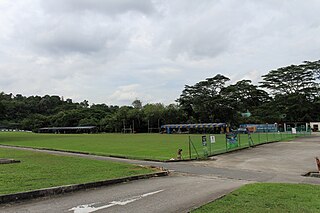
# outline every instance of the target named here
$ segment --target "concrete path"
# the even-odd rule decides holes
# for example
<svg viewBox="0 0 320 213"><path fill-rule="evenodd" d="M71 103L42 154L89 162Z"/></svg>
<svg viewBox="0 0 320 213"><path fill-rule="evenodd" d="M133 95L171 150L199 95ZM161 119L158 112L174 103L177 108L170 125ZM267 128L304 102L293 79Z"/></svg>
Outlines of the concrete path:
<svg viewBox="0 0 320 213"><path fill-rule="evenodd" d="M302 138L289 142L283 142L267 144L253 148L214 157L214 159L206 161L199 161L167 163L122 159L42 150L36 150L43 152L51 153L59 155L69 155L100 160L107 160L118 161L142 165L150 165L163 167L173 171L169 177L159 178L154 178L147 180L142 180L96 189L29 201L16 204L0 206L0 212L104 212L185 212L192 208L199 206L211 200L213 200L245 184L255 182L280 182L303 183L320 184L320 178L303 177L301 175L311 171L316 171L314 156L320 156L320 137L313 137Z"/></svg>

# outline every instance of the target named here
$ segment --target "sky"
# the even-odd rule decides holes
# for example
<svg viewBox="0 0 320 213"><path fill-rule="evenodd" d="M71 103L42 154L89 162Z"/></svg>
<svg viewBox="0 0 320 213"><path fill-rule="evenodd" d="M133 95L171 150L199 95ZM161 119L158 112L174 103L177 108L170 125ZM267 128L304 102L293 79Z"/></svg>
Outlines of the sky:
<svg viewBox="0 0 320 213"><path fill-rule="evenodd" d="M75 102L88 100L89 104L130 105L136 98L145 103L174 103L186 85L192 85L209 77L221 74L231 78L230 84L249 78L255 85L261 80L261 76L273 69L293 64L300 64L306 60L312 61L319 60L320 48L320 1L316 0L258 0L85 0L0 0L0 91L27 96L36 95L56 95L71 99Z"/></svg>

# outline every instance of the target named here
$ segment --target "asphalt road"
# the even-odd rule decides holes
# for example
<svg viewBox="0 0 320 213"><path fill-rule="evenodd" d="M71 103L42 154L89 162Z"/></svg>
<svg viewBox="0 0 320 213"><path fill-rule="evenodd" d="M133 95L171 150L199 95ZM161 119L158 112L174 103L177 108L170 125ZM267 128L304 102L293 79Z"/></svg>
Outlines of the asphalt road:
<svg viewBox="0 0 320 213"><path fill-rule="evenodd" d="M67 194L50 198L40 199L2 207L1 212L31 212L35 213L52 212L73 212L77 213L84 212L91 212L90 210L97 212L183 212L207 202L215 199L248 182L229 179L222 179L209 176L195 176L173 175L167 177L142 180L84 191Z"/></svg>
<svg viewBox="0 0 320 213"><path fill-rule="evenodd" d="M192 209L210 201L216 199L245 184L255 182L280 182L303 183L320 184L320 178L303 177L302 175L310 171L316 171L314 156L320 156L320 137L309 137L289 142L282 142L262 145L257 147L223 155L217 156L210 160L206 161L199 161L168 163L151 162L112 158L40 150L46 152L62 155L74 155L80 157L92 158L100 160L108 160L119 161L144 165L151 165L164 167L172 171L168 177L154 178L146 180L141 180L105 187L34 200L0 206L0 212L69 212L73 213L96 212L186 212Z"/></svg>

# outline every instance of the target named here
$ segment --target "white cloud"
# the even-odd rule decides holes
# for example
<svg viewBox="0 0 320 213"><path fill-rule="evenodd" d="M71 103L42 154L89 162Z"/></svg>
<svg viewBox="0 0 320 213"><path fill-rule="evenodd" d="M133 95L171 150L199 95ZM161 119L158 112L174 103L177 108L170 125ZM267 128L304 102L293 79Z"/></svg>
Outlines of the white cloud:
<svg viewBox="0 0 320 213"><path fill-rule="evenodd" d="M110 99L114 99L118 101L123 101L127 102L129 101L133 101L139 96L137 90L137 89L141 86L137 84L133 84L131 85L119 86L113 93L110 97L112 98Z"/></svg>
<svg viewBox="0 0 320 213"><path fill-rule="evenodd" d="M109 1L101 0L67 0L69 1L61 0L46 0L42 1L42 5L47 12L65 13L84 12L99 12L105 14L112 15L125 13L131 11L139 12L146 14L153 12L153 6L150 0L107 0Z"/></svg>
<svg viewBox="0 0 320 213"><path fill-rule="evenodd" d="M311 0L307 3L295 0L291 1L246 1L228 0L224 1L144 0L20 0L14 1L0 0L0 87L5 92L21 93L25 95L36 95L55 94L78 101L87 100L91 103L124 104L131 104L136 97L144 102L157 102L172 103L181 93L185 84L192 84L220 73L229 77L233 82L242 79L249 79L256 83L262 74L266 74L269 70L294 63L298 64L305 60L319 60L320 40L316 38L320 31L319 1Z"/></svg>

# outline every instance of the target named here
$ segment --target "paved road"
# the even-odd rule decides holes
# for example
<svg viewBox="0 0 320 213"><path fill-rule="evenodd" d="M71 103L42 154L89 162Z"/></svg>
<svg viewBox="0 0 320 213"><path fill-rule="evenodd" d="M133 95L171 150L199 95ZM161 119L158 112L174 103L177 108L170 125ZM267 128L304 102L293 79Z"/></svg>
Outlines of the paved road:
<svg viewBox="0 0 320 213"><path fill-rule="evenodd" d="M106 187L63 195L48 199L41 199L25 202L11 206L6 206L1 209L4 212L54 212L90 212L89 209L94 210L100 207L104 207L96 212L184 212L200 204L208 202L217 198L224 194L229 192L248 182L245 181L237 181L229 179L222 179L209 176L195 176L173 175L162 178L154 178L146 180L142 180ZM93 206L84 206L89 204L93 204Z"/></svg>
<svg viewBox="0 0 320 213"><path fill-rule="evenodd" d="M143 165L151 165L164 167L173 171L170 176L161 178L154 178L146 180L142 180L106 187L62 195L49 198L45 198L9 205L4 205L0 206L0 212L73 212L77 213L88 212L183 212L215 199L245 184L255 182L280 182L303 183L320 184L320 179L300 176L303 174L316 169L314 157L320 155L320 137L310 137L288 142L284 142L268 144L245 150L228 154L216 156L213 160L170 163L151 162L112 158L40 150L46 152L62 155L71 155L102 160L111 160L138 164Z"/></svg>

